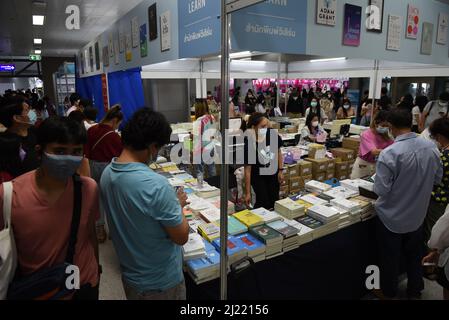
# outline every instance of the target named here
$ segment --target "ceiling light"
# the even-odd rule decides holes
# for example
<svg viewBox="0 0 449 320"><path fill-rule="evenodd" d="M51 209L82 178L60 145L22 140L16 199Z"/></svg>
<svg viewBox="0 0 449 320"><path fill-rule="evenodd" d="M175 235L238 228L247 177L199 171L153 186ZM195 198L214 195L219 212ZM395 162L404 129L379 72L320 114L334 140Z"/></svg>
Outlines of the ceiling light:
<svg viewBox="0 0 449 320"><path fill-rule="evenodd" d="M36 55L37 54L39 55L42 54L42 50L38 49L34 51Z"/></svg>
<svg viewBox="0 0 449 320"><path fill-rule="evenodd" d="M37 25L40 26L44 25L45 16L43 15L33 15L33 25Z"/></svg>
<svg viewBox="0 0 449 320"><path fill-rule="evenodd" d="M318 62L325 62L338 61L347 60L347 58L345 57L341 57L337 58L333 58L317 59L311 60L309 61L313 63Z"/></svg>
<svg viewBox="0 0 449 320"><path fill-rule="evenodd" d="M34 44L42 44L42 39L36 38L34 40Z"/></svg>

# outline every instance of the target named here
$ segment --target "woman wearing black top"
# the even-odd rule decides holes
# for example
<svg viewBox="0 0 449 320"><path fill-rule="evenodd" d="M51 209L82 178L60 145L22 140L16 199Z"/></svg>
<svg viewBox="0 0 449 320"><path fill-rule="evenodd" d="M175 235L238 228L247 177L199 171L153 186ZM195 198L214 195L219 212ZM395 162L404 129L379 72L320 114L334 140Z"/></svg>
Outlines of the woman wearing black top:
<svg viewBox="0 0 449 320"><path fill-rule="evenodd" d="M249 118L247 130L251 130L246 133L245 142L245 204L249 207L251 203L251 186L256 194L255 208L273 209L275 202L279 200L280 185L285 181L282 173L283 159L281 149L282 141L275 131L268 129L269 125L268 119L262 114L256 113ZM273 139L277 140L275 143Z"/></svg>

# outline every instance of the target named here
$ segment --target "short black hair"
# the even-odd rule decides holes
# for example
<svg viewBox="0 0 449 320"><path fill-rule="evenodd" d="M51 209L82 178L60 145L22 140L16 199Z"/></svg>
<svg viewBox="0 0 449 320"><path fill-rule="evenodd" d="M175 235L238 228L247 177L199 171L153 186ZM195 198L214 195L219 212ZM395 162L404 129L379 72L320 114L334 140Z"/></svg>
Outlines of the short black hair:
<svg viewBox="0 0 449 320"><path fill-rule="evenodd" d="M129 147L136 151L141 151L147 149L154 143L159 148L169 143L172 131L170 125L163 114L153 111L148 108L142 108L135 113L125 127L122 133L122 141L125 147Z"/></svg>
<svg viewBox="0 0 449 320"><path fill-rule="evenodd" d="M87 133L84 124L71 119L66 117L52 117L47 119L41 124L37 130L37 144L41 146L43 151L47 145L51 143L68 144L73 144L78 145L87 143Z"/></svg>
<svg viewBox="0 0 449 320"><path fill-rule="evenodd" d="M86 119L93 121L95 121L97 120L98 110L96 108L92 107L88 107L84 109L84 114Z"/></svg>
<svg viewBox="0 0 449 320"><path fill-rule="evenodd" d="M71 93L70 100L71 105L74 105L75 102L79 100L81 100L81 98L79 94L75 93L73 93L72 95Z"/></svg>
<svg viewBox="0 0 449 320"><path fill-rule="evenodd" d="M449 92L445 91L441 93L439 97L439 100L445 101L449 101Z"/></svg>
<svg viewBox="0 0 449 320"><path fill-rule="evenodd" d="M388 122L388 118L389 112L384 110L381 110L376 114L374 119L374 123L377 124L384 122Z"/></svg>
<svg viewBox="0 0 449 320"><path fill-rule="evenodd" d="M7 102L11 102L10 103L4 106L0 107L0 123L4 125L6 128L10 128L13 125L14 121L14 116L19 116L22 114L24 106L23 107L24 99L16 98L18 99L11 100Z"/></svg>
<svg viewBox="0 0 449 320"><path fill-rule="evenodd" d="M449 119L447 118L440 118L431 123L431 124L429 128L430 134L435 137L437 134L441 135L447 139L449 140Z"/></svg>
<svg viewBox="0 0 449 320"><path fill-rule="evenodd" d="M266 115L262 113L253 113L255 114L251 115L248 121L247 125L247 129L250 129L257 126L258 125L262 122L265 117L266 119Z"/></svg>
<svg viewBox="0 0 449 320"><path fill-rule="evenodd" d="M396 108L388 112L387 120L394 128L401 129L411 129L413 121L412 115L410 111Z"/></svg>
<svg viewBox="0 0 449 320"><path fill-rule="evenodd" d="M83 124L84 121L86 117L85 117L84 113L78 110L74 110L76 111L72 111L69 115L68 118L77 122Z"/></svg>

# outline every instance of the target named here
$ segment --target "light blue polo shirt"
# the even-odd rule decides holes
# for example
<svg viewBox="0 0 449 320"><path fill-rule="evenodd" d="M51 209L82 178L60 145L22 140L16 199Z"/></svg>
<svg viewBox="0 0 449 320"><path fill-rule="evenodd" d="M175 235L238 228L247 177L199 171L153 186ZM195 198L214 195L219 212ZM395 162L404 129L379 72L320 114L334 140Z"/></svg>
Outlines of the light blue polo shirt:
<svg viewBox="0 0 449 320"><path fill-rule="evenodd" d="M138 163L118 163L115 158L110 165L104 171L100 184L102 205L106 213L113 243L120 261L122 274L125 282L140 292L159 290L165 290L175 287L183 281L181 247L173 243L163 228L179 226L183 220L181 208L174 189L169 184L165 178L151 170L148 166Z"/></svg>

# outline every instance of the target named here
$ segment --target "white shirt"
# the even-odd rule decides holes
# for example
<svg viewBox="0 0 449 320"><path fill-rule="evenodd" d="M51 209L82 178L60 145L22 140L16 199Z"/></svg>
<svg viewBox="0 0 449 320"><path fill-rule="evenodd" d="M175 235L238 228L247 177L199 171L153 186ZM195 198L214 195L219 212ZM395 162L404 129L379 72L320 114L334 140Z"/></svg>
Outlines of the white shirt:
<svg viewBox="0 0 449 320"><path fill-rule="evenodd" d="M449 217L449 205L446 209L445 213L436 223L432 230L431 238L428 243L429 248L433 249L437 249L440 254L441 254L439 264L440 267L444 267L446 276L449 278Z"/></svg>
<svg viewBox="0 0 449 320"><path fill-rule="evenodd" d="M416 106L412 109L413 121L413 125L416 126L418 125L418 121L416 119L416 115L420 116L421 115L420 108L417 106Z"/></svg>

